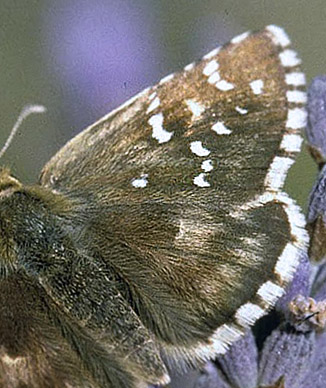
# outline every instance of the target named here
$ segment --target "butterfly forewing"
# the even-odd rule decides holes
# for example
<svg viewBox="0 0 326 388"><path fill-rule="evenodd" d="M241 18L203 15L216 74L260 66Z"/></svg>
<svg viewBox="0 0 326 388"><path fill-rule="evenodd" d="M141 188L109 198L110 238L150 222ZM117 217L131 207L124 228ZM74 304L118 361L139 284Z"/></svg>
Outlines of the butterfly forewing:
<svg viewBox="0 0 326 388"><path fill-rule="evenodd" d="M216 341L211 353L222 352L246 326L258 319L281 294L286 282L290 280L298 260L297 249L305 244L305 234L300 231L302 219L291 199L281 193L286 174L301 143L298 133L305 121L303 76L298 67L300 61L289 47L289 40L283 31L272 26L257 34L245 34L232 40L229 44L208 54L199 63L188 65L183 71L167 77L157 85L146 90L129 103L105 117L72 140L50 160L42 172L41 183L59 193L77 198L89 208L88 227L102 230L94 244L102 247L103 260L115 268L125 285L125 294L143 323L165 347L180 347L181 353L191 349L200 354L199 345L209 337ZM218 330L233 328L225 337ZM106 247L106 238L112 242Z"/></svg>
<svg viewBox="0 0 326 388"><path fill-rule="evenodd" d="M153 198L156 192L160 195L166 194L171 198L180 191L195 192L206 195L207 191L218 189L218 197L213 197L215 201L231 195L241 203L257 194L257 186L263 192L266 173L279 148L284 132L288 108L286 97L285 70L279 59L279 47L275 46L268 32L250 36L238 44L230 44L214 56L202 61L192 69L175 74L171 79L147 90L134 102L103 119L67 144L44 168L42 183L64 190L71 190L82 185L83 180L94 182L105 179L108 185L101 190L114 196L114 191L123 190L124 196L118 195L119 201L130 197ZM210 184L210 189L202 190L196 188ZM212 169L201 178L195 179L199 174ZM146 190L135 190L138 186L146 185Z"/></svg>

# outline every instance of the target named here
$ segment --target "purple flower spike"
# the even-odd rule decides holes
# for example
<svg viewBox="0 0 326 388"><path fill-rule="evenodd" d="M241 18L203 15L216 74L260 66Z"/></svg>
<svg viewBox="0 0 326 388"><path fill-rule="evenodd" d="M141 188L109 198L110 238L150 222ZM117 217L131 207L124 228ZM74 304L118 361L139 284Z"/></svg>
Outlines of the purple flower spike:
<svg viewBox="0 0 326 388"><path fill-rule="evenodd" d="M319 76L314 79L311 84L308 91L308 103L307 107L308 111L308 123L306 131L307 137L310 144L310 150L312 155L320 166L326 162L326 77L324 74L323 76Z"/></svg>
<svg viewBox="0 0 326 388"><path fill-rule="evenodd" d="M259 372L260 386L273 386L283 375L285 383L284 388L303 388L302 383L311 366L315 347L315 333L311 332L305 333L296 331L291 328L285 327L280 327L272 332L265 342L261 356Z"/></svg>
<svg viewBox="0 0 326 388"><path fill-rule="evenodd" d="M325 388L326 380L326 351L325 353L326 345L326 332L316 337L316 347L315 356L311 365L309 372L306 376L301 386L301 388L311 387L313 385L314 388Z"/></svg>
<svg viewBox="0 0 326 388"><path fill-rule="evenodd" d="M240 388L252 388L256 387L258 374L258 352L255 339L250 329L247 334L233 345L225 355L218 357L216 361L219 364L220 368L227 377L233 387Z"/></svg>
<svg viewBox="0 0 326 388"><path fill-rule="evenodd" d="M319 176L312 190L310 197L307 219L308 223L307 227L311 238L309 253L310 259L314 261L321 261L326 255L326 166L324 166L326 159L326 75L316 77L311 84L308 93L308 124L306 132L309 143L309 147L312 155L318 164L321 171Z"/></svg>
<svg viewBox="0 0 326 388"><path fill-rule="evenodd" d="M196 382L194 388L231 388L231 387L225 380L220 372L213 363L209 362L208 362L205 366Z"/></svg>
<svg viewBox="0 0 326 388"><path fill-rule="evenodd" d="M311 238L309 250L309 255L311 260L316 261L320 261L325 257L326 253L326 164L322 169L310 195L309 205L307 219L308 224L307 225L309 233Z"/></svg>
<svg viewBox="0 0 326 388"><path fill-rule="evenodd" d="M312 288L311 295L316 301L319 301L326 300L326 265L325 263L321 265L320 265L315 276Z"/></svg>
<svg viewBox="0 0 326 388"><path fill-rule="evenodd" d="M299 266L290 285L289 285L285 295L280 299L276 305L276 310L283 313L286 318L290 317L289 316L289 304L297 295L301 295L308 296L310 292L310 272L311 272L309 260L307 254L303 251Z"/></svg>

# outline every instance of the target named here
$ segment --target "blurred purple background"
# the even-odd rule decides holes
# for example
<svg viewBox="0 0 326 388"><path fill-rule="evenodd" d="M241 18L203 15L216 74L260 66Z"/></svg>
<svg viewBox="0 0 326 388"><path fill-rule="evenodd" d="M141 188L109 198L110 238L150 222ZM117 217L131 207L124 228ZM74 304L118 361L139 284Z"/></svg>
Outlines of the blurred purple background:
<svg viewBox="0 0 326 388"><path fill-rule="evenodd" d="M104 0L93 2L83 0L78 2L69 0L64 2L53 2L44 16L44 29L51 52L48 62L49 71L54 73L66 87L69 106L72 106L71 117L77 125L90 124L90 115L99 114L104 114L136 93L149 81L155 82L155 73L159 72L157 61L159 51L156 39L154 21L150 11L150 7L139 7L139 3L134 1L109 2Z"/></svg>
<svg viewBox="0 0 326 388"><path fill-rule="evenodd" d="M169 45L169 37L164 35L164 22L168 15L162 7L153 6L153 0L135 0L114 1L96 0L95 2L69 0L51 3L44 14L43 27L47 42L46 49L50 51L47 65L50 72L55 74L66 89L65 97L68 101L70 116L74 123L82 127L92 122L93 117L105 114L146 87L156 82L170 71L174 70L170 65L170 56L174 56L180 63L180 67L186 64L184 60L185 51L188 56L194 59L232 36L236 29L224 24L217 15L213 18L204 14L190 29L194 38L189 40L189 46L185 49L180 46L180 52L170 52L174 48Z"/></svg>

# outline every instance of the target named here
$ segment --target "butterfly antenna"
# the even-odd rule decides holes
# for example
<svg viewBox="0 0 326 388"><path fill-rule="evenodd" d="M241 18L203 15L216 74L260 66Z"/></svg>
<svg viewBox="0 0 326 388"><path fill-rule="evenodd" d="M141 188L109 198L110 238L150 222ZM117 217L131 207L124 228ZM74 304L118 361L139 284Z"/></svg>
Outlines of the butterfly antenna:
<svg viewBox="0 0 326 388"><path fill-rule="evenodd" d="M30 114L39 113L44 113L46 112L46 108L44 106L40 105L26 105L22 110L8 137L3 147L1 148L0 153L0 158L2 157L7 150L11 143L12 143L13 139L22 123Z"/></svg>

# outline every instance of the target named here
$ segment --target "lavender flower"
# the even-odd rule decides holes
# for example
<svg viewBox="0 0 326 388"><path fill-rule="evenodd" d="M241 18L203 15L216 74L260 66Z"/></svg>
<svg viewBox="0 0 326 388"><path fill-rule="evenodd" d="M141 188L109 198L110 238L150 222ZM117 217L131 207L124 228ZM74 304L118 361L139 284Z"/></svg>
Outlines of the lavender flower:
<svg viewBox="0 0 326 388"><path fill-rule="evenodd" d="M326 160L326 77L324 74L323 76L319 76L314 79L311 84L308 93L308 109L309 113L308 122L306 133L309 144L310 151L318 164L323 164Z"/></svg>

